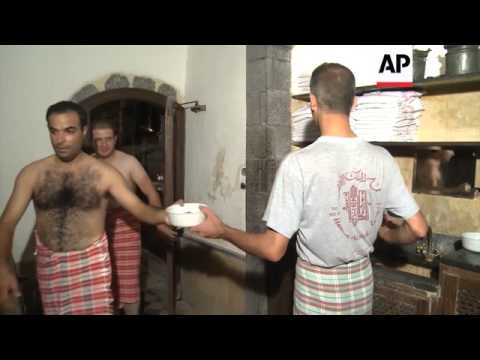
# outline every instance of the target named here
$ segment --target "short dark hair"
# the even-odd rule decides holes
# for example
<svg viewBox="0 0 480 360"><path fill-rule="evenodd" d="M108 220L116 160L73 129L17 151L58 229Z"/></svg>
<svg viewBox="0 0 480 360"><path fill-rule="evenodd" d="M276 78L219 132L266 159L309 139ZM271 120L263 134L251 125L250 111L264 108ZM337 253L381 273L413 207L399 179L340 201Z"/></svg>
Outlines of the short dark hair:
<svg viewBox="0 0 480 360"><path fill-rule="evenodd" d="M352 72L346 67L340 64L334 63L323 63L312 72L310 83L310 92L314 95L320 106L330 111L338 112L349 115L353 102L355 94L355 78Z"/></svg>
<svg viewBox="0 0 480 360"><path fill-rule="evenodd" d="M58 114L70 112L75 112L79 116L81 127L84 128L87 124L87 114L84 108L80 105L74 102L70 101L61 101L49 106L46 113L46 117L47 123L49 117L54 113Z"/></svg>
<svg viewBox="0 0 480 360"><path fill-rule="evenodd" d="M103 117L98 118L93 121L92 120L91 129L92 133L94 129L112 129L114 134L114 135L118 135L118 126L116 120L111 117L105 116L101 116Z"/></svg>

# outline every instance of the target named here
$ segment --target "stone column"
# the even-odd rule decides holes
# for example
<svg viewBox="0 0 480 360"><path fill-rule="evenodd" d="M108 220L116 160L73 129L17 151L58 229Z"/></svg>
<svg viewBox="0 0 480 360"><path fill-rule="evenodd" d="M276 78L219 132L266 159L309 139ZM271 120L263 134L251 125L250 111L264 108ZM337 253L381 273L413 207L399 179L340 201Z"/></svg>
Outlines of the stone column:
<svg viewBox="0 0 480 360"><path fill-rule="evenodd" d="M291 45L249 45L246 50L247 56L247 106L246 167L246 230L250 232L259 232L265 230L265 224L262 219L276 172L281 161L290 150L291 142L290 102L291 65L290 58ZM247 314L269 314L267 263L255 256L247 255L246 262L247 269L246 280Z"/></svg>

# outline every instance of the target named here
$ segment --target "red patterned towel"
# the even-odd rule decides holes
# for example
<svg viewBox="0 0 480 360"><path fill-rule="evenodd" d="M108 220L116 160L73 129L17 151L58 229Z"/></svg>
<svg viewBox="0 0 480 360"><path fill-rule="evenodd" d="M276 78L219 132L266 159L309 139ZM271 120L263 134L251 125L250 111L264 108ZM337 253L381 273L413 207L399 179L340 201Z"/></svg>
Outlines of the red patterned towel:
<svg viewBox="0 0 480 360"><path fill-rule="evenodd" d="M37 275L44 313L48 315L108 315L113 313L112 304L113 300L111 290L111 266L108 248L108 240L105 234L97 241L84 250L65 252L53 252L40 242L36 233Z"/></svg>
<svg viewBox="0 0 480 360"><path fill-rule="evenodd" d="M141 234L140 236L141 225L139 221L132 215L121 207L107 212L107 231L110 240L114 285L113 287L115 299L122 304L137 303L140 299L140 271L141 249Z"/></svg>

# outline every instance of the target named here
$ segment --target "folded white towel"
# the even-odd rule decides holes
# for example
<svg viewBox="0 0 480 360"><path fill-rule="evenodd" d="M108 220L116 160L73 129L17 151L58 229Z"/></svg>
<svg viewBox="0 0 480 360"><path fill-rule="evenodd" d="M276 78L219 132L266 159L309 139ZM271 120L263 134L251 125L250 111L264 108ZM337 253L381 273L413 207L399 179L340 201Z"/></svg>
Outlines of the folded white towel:
<svg viewBox="0 0 480 360"><path fill-rule="evenodd" d="M352 129L358 136L368 141L416 141L417 133L424 108L421 98L422 94L415 91L381 91L371 92L357 97L357 105L350 115L349 123ZM318 129L312 118L310 103L292 113L291 121L292 125L292 141L314 141L319 135ZM297 85L302 84L308 93L310 75L305 74L298 77Z"/></svg>

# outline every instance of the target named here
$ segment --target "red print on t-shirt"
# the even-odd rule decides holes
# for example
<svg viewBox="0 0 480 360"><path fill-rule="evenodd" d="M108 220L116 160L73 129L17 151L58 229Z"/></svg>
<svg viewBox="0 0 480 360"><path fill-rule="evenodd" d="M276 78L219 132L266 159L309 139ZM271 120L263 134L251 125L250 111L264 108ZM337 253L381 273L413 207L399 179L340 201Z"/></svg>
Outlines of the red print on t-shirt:
<svg viewBox="0 0 480 360"><path fill-rule="evenodd" d="M377 183L375 177L368 177L365 170L357 170L355 171L347 172L339 176L337 185L339 206L332 207L329 215L333 220L335 224L345 237L355 240L366 238L370 235L369 227L362 226L363 232L356 225L363 221L368 221L372 227L378 218L377 214L381 211L381 203L372 204L373 200L371 194L381 190L381 185ZM352 233L347 229L352 229L352 224L356 233Z"/></svg>
<svg viewBox="0 0 480 360"><path fill-rule="evenodd" d="M355 226L359 220L369 220L368 211L367 192L364 190L360 190L354 185L352 185L349 191L343 193L345 200L345 205L344 209L347 211L349 220Z"/></svg>

